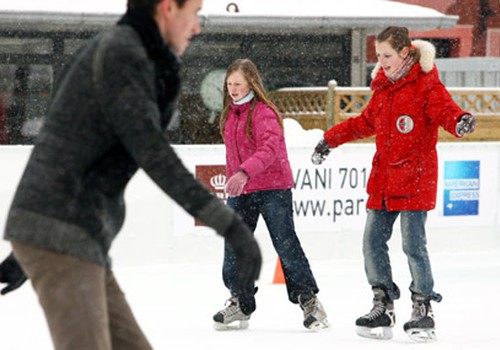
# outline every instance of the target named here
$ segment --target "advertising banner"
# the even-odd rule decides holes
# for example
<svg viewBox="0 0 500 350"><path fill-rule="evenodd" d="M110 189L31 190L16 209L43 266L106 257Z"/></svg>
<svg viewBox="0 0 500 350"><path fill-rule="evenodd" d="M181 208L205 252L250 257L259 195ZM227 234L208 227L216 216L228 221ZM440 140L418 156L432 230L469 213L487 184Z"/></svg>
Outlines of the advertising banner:
<svg viewBox="0 0 500 350"><path fill-rule="evenodd" d="M460 142L456 143L438 143L439 167L439 177L436 209L429 213L428 227L458 227L495 226L499 210L499 172L500 148L498 143L478 142L479 143Z"/></svg>
<svg viewBox="0 0 500 350"><path fill-rule="evenodd" d="M290 146L288 150L294 178L293 203L296 231L314 232L350 230L363 230L366 217L366 186L371 168L371 163L375 148L374 143L345 145L333 150L325 162L319 166L313 165L310 160L312 147ZM499 147L497 143L443 143L438 145L439 163L439 177L436 209L429 212L427 227L495 225L497 221L499 169ZM181 146L177 149L185 164L189 166L195 175L199 179L223 201L227 200L224 190L225 181L224 148L220 145L208 145L203 147L203 156L200 156L198 147ZM177 208L175 215L175 233L181 235L190 233L197 234L212 232ZM257 230L265 230L265 224L260 220Z"/></svg>

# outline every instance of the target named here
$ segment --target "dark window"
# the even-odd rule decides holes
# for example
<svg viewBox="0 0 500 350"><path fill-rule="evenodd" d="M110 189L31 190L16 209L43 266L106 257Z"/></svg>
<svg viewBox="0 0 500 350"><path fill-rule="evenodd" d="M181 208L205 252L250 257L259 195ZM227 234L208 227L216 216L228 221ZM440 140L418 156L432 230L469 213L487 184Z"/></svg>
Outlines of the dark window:
<svg viewBox="0 0 500 350"><path fill-rule="evenodd" d="M95 33L91 32L46 32L0 31L0 144L33 144L46 112L54 82L74 53Z"/></svg>

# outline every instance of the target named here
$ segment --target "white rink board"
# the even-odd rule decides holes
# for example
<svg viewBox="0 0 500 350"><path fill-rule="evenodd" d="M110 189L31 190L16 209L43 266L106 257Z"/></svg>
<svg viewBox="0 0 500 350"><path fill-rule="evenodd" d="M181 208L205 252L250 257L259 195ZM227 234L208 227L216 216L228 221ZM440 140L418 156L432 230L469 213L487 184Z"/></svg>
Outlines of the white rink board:
<svg viewBox="0 0 500 350"><path fill-rule="evenodd" d="M365 188L371 167L371 161L374 151L374 144L348 144L333 150L322 166L315 166L310 162L311 146L289 146L289 155L295 180L294 197L295 222L297 231L329 232L350 229L358 230L363 228L366 215L366 195ZM500 143L464 143L442 143L438 145L439 159L439 178L437 204L436 209L429 213L428 227L462 227L499 226ZM197 235L212 231L200 226L195 226L194 220L178 206L161 192L157 186L141 171L132 180L126 193L127 204L144 203L143 214L135 208L129 215L151 217L158 215L159 224L164 226L161 231L173 232L174 236ZM478 161L480 168L478 199L479 207L477 215L453 216L445 216L443 212L444 180L444 165L445 161ZM4 226L6 214L11 200L27 159L31 150L31 146L0 146L0 163L2 167L0 174L0 225ZM225 157L223 145L178 145L175 149L187 167L195 174L196 166L223 166ZM219 197L224 194L219 191Z"/></svg>
<svg viewBox="0 0 500 350"><path fill-rule="evenodd" d="M294 205L296 230L301 231L327 232L343 230L363 229L366 216L366 185L371 167L371 162L375 149L374 144L348 144L333 150L325 162L320 166L313 165L310 161L312 148L308 146L289 146L289 155L294 177ZM464 143L442 143L438 145L439 165L438 191L436 209L429 212L428 227L471 227L499 225L499 187L500 143ZM479 189L475 191L478 198L478 214L460 215L445 215L444 210L444 162L479 162ZM176 149L192 172L196 172L196 166L217 166L224 165L224 146L203 145L205 146L180 146ZM183 235L203 232L203 228L195 227L194 222L178 206L175 211L175 234ZM219 196L223 196L222 191L218 191Z"/></svg>

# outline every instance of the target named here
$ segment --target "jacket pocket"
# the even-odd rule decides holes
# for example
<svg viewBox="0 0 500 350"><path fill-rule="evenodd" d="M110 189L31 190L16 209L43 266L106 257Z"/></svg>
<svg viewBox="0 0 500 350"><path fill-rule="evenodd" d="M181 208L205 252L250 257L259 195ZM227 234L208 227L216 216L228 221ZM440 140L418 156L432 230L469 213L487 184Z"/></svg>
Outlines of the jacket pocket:
<svg viewBox="0 0 500 350"><path fill-rule="evenodd" d="M420 184L421 172L419 158L416 156L411 156L388 164L387 179L387 195L390 197L411 197L417 195L420 188Z"/></svg>

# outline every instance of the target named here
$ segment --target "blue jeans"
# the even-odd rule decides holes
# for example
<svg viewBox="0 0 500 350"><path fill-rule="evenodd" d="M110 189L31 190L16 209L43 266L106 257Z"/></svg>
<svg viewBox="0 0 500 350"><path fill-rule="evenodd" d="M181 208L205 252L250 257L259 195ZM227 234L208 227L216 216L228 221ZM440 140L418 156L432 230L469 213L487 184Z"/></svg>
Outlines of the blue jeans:
<svg viewBox="0 0 500 350"><path fill-rule="evenodd" d="M274 247L282 263L289 300L293 303L299 303L298 297L302 294L317 294L319 290L307 259L302 248L294 227L292 200L292 191L288 190L279 190L261 191L229 198L227 204L236 211L254 233L260 215L262 215L268 229ZM244 291L240 286L237 273L235 256L230 246L226 242L224 251L223 274L224 285L230 290L232 296L238 296L243 310L244 304L248 304L247 314L255 310L254 288L250 291Z"/></svg>
<svg viewBox="0 0 500 350"><path fill-rule="evenodd" d="M425 226L427 215L427 211L389 211L384 210L368 210L368 214L363 239L363 251L366 273L369 284L374 287L381 287L387 290L390 298L399 299L399 291L393 280L387 244L392 235L394 221L400 216L402 239L402 248L407 258L412 280L410 287L410 292L421 294L439 302L441 296L433 291L434 284L427 247Z"/></svg>

